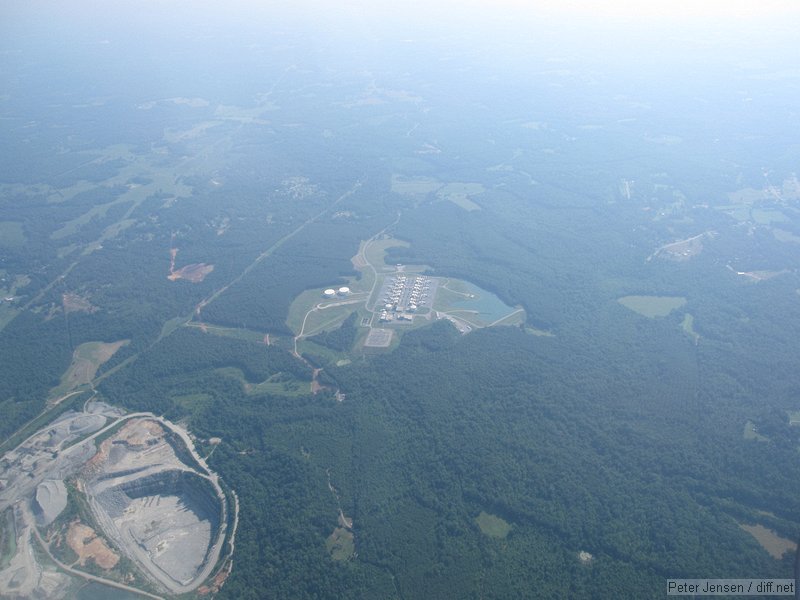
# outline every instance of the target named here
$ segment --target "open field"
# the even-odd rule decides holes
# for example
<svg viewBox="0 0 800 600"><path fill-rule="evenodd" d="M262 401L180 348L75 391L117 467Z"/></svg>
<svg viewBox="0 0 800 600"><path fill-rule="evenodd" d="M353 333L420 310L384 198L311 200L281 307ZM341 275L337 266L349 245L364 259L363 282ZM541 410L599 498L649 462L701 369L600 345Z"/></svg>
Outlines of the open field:
<svg viewBox="0 0 800 600"><path fill-rule="evenodd" d="M767 437L758 433L755 424L751 421L747 421L744 428L743 435L744 439L765 442L770 441Z"/></svg>
<svg viewBox="0 0 800 600"><path fill-rule="evenodd" d="M345 355L341 353L320 344L318 344L308 339L302 339L298 341L297 346L298 353L302 355L307 353L320 357L329 362L335 363L341 360L345 360Z"/></svg>
<svg viewBox="0 0 800 600"><path fill-rule="evenodd" d="M93 306L87 297L72 293L64 293L62 296L62 307L65 313L80 312L91 313L96 311L97 307Z"/></svg>
<svg viewBox="0 0 800 600"><path fill-rule="evenodd" d="M109 202L98 204L77 217L62 224L62 227L51 234L51 239L56 240L73 235L94 218L102 218L112 206L127 203L131 205L120 221L127 220L133 210L149 197L157 193L167 193L177 198L192 196L192 188L178 181L184 170L181 168L176 174L175 167L162 167L151 156L133 154L127 146L112 146L102 150L103 156L97 161L122 159L128 162L115 176L107 179L99 185L109 189ZM149 182L142 184L132 184L128 182L137 177L145 177ZM115 197L113 189L118 186L124 186L126 190Z"/></svg>
<svg viewBox="0 0 800 600"><path fill-rule="evenodd" d="M352 532L343 527L337 527L330 536L326 539L326 548L330 552L332 560L339 561L343 561L352 557L355 551L354 536Z"/></svg>
<svg viewBox="0 0 800 600"><path fill-rule="evenodd" d="M668 315L673 311L683 306L686 302L686 298L682 297L664 296L626 296L618 299L618 302L627 308L639 314L649 318L663 317Z"/></svg>
<svg viewBox="0 0 800 600"><path fill-rule="evenodd" d="M525 321L525 312L520 308L509 307L499 299L496 295L484 290L469 282L455 279L445 279L438 287L433 310L447 314L469 323L475 327L485 327L495 325L516 325Z"/></svg>
<svg viewBox="0 0 800 600"><path fill-rule="evenodd" d="M769 225L773 223L787 223L791 222L791 219L785 215L783 211L778 209L753 208L751 211L752 220L759 225Z"/></svg>
<svg viewBox="0 0 800 600"><path fill-rule="evenodd" d="M323 301L322 290L318 288L314 288L304 291L294 299L289 309L287 320L287 324L290 329L297 334L301 329L305 318L308 312L314 308L318 304Z"/></svg>
<svg viewBox="0 0 800 600"><path fill-rule="evenodd" d="M304 335L312 335L326 328L325 323L332 321L338 325L343 320L359 305L366 301L366 295L356 291L345 297L337 296L328 300L322 296L322 289L315 288L303 292L295 298L290 307L287 322L288 327L298 335L302 329Z"/></svg>
<svg viewBox="0 0 800 600"><path fill-rule="evenodd" d="M390 329L372 328L364 341L364 347L384 348L389 347L392 341L394 331Z"/></svg>
<svg viewBox="0 0 800 600"><path fill-rule="evenodd" d="M550 331L539 329L535 327L529 325L525 327L525 332L532 335L540 337L555 337L555 334Z"/></svg>
<svg viewBox="0 0 800 600"><path fill-rule="evenodd" d="M393 173L391 180L391 191L403 195L421 199L435 192L438 201L450 201L467 211L480 210L480 206L473 201L471 197L482 193L486 190L483 185L479 183L457 182L445 183L434 178L423 176L405 176Z"/></svg>
<svg viewBox="0 0 800 600"><path fill-rule="evenodd" d="M787 243L793 243L800 244L800 237L790 232L783 229L777 228L773 228L772 231L774 237L779 241Z"/></svg>
<svg viewBox="0 0 800 600"><path fill-rule="evenodd" d="M786 274L790 272L789 270L785 269L778 271L763 270L751 271L737 271L728 265L729 270L734 271L737 275L742 276L754 282L758 282L768 280L778 276Z"/></svg>
<svg viewBox="0 0 800 600"><path fill-rule="evenodd" d="M23 274L14 276L13 281L9 281L9 277L6 271L0 270L5 281L0 282L0 299L10 296L16 296L18 291L30 284L31 280L30 276Z"/></svg>
<svg viewBox="0 0 800 600"><path fill-rule="evenodd" d="M391 178L391 191L399 194L411 196L423 196L436 191L442 187L443 183L434 178L422 176L406 176L398 174L393 174Z"/></svg>
<svg viewBox="0 0 800 600"><path fill-rule="evenodd" d="M312 336L326 330L332 330L338 328L344 321L363 301L340 305L336 303L323 304L316 309L308 312L304 324L301 328L303 336Z"/></svg>
<svg viewBox="0 0 800 600"><path fill-rule="evenodd" d="M205 333L223 337L227 337L259 343L265 343L266 337L265 333L243 328L235 328L209 324L202 322L193 321L185 322L185 319L181 318L182 322L177 325L199 329ZM274 340L276 336L271 336Z"/></svg>
<svg viewBox="0 0 800 600"><path fill-rule="evenodd" d="M481 207L470 198L472 197L481 194L486 190L481 183L471 183L453 182L445 185L437 191L437 198L442 201L449 201L467 211L481 210Z"/></svg>
<svg viewBox="0 0 800 600"><path fill-rule="evenodd" d="M56 398L71 391L80 386L89 384L94 378L100 366L107 361L123 346L127 344L129 340L121 340L113 343L95 342L89 342L82 344L75 349L71 365L64 374L59 385L51 390L50 397Z"/></svg>
<svg viewBox="0 0 800 600"><path fill-rule="evenodd" d="M409 247L410 243L390 237L387 237L370 241L364 253L367 261L377 269L381 270L385 268L393 268L388 265L386 261L386 251L392 247Z"/></svg>
<svg viewBox="0 0 800 600"><path fill-rule="evenodd" d="M670 243L660 247L647 260L655 256L678 261L686 261L701 253L703 249L703 239L708 236L713 236L713 232L707 232L685 239Z"/></svg>
<svg viewBox="0 0 800 600"><path fill-rule="evenodd" d="M688 334L692 338L696 345L699 341L701 336L695 331L693 327L694 321L693 315L686 313L682 322L681 326L684 332Z"/></svg>
<svg viewBox="0 0 800 600"><path fill-rule="evenodd" d="M292 397L304 395L311 393L311 382L298 380L291 376L280 373L274 375L262 382L258 383L251 383L246 380L241 370L234 367L223 367L215 370L219 374L236 379L241 383L245 392L250 395L271 394L271 395Z"/></svg>
<svg viewBox="0 0 800 600"><path fill-rule="evenodd" d="M211 395L203 393L197 393L195 394L191 394L172 396L172 399L179 405L188 411L191 412L207 407L215 400Z"/></svg>
<svg viewBox="0 0 800 600"><path fill-rule="evenodd" d="M751 525L739 524L739 527L753 536L758 542L774 559L779 560L788 552L794 553L797 548L797 544L788 539L780 537L777 533L759 524Z"/></svg>
<svg viewBox="0 0 800 600"><path fill-rule="evenodd" d="M511 525L501 518L497 516L482 511L475 520L482 533L490 537L502 539L506 537L511 530Z"/></svg>

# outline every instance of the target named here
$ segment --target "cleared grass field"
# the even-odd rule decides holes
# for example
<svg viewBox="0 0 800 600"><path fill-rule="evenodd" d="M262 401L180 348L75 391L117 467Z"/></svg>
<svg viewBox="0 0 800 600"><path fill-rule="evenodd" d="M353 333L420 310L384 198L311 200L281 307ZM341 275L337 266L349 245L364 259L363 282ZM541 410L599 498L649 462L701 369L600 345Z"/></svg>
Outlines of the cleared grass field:
<svg viewBox="0 0 800 600"><path fill-rule="evenodd" d="M352 532L342 527L335 529L333 533L326 539L326 547L333 560L338 561L343 561L352 557L355 551L354 536Z"/></svg>
<svg viewBox="0 0 800 600"><path fill-rule="evenodd" d="M391 190L396 193L411 196L424 196L437 190L443 186L442 182L434 178L422 176L406 176L398 174L393 174L391 178Z"/></svg>
<svg viewBox="0 0 800 600"><path fill-rule="evenodd" d="M318 357L329 363L333 364L346 359L346 355L316 343L307 339L299 340L297 347L300 354L307 354Z"/></svg>
<svg viewBox="0 0 800 600"><path fill-rule="evenodd" d="M767 437L758 433L755 424L751 421L747 421L744 428L743 434L744 440L752 440L764 442L770 441Z"/></svg>
<svg viewBox="0 0 800 600"><path fill-rule="evenodd" d="M287 321L288 327L298 336L302 330L304 336L313 335L325 329L335 329L351 313L366 303L368 290L363 291L363 280L358 282L351 282L352 293L348 296L339 296L329 299L323 297L323 288L317 288L306 290L297 296L290 306ZM305 320L305 329L302 328Z"/></svg>
<svg viewBox="0 0 800 600"><path fill-rule="evenodd" d="M525 321L525 312L521 309L508 306L495 295L469 282L455 279L446 279L438 286L434 303L434 310L448 314L469 323L475 327L485 327L493 325L517 325Z"/></svg>
<svg viewBox="0 0 800 600"><path fill-rule="evenodd" d="M753 536L758 542L774 559L779 560L788 552L794 553L798 546L790 540L780 536L775 532L759 524L753 525L739 524L739 527Z"/></svg>
<svg viewBox="0 0 800 600"><path fill-rule="evenodd" d="M627 308L639 314L649 318L663 317L686 304L686 298L682 297L666 296L626 296L618 299L618 302Z"/></svg>
<svg viewBox="0 0 800 600"><path fill-rule="evenodd" d="M258 343L265 343L265 333L241 328L234 328L195 322L187 322L182 324L187 327L191 327L216 336L233 338ZM277 340L275 335L269 337L273 342ZM178 319L186 320L182 317Z"/></svg>
<svg viewBox="0 0 800 600"><path fill-rule="evenodd" d="M311 336L323 331L337 329L351 313L355 311L362 303L357 304L350 304L339 306L333 306L329 308L325 308L308 313L303 332L303 336Z"/></svg>
<svg viewBox="0 0 800 600"><path fill-rule="evenodd" d="M249 395L257 395L268 394L278 396L283 396L294 397L311 394L311 382L299 380L289 375L282 373L277 373L261 383L251 383L246 380L242 371L235 367L224 367L213 370L220 375L238 380L242 385L244 391Z"/></svg>
<svg viewBox="0 0 800 600"><path fill-rule="evenodd" d="M497 516L482 511L475 520L482 533L490 537L501 539L505 538L512 529L511 525L503 519Z"/></svg>
<svg viewBox="0 0 800 600"><path fill-rule="evenodd" d="M691 337L696 345L699 341L701 336L695 331L693 327L694 319L693 315L686 313L682 322L682 328L684 332Z"/></svg>
<svg viewBox="0 0 800 600"><path fill-rule="evenodd" d="M52 389L50 393L50 399L58 398L82 385L87 385L93 380L100 366L110 359L121 347L127 344L130 340L121 340L113 343L95 342L87 342L77 347L73 353L72 363L62 377L59 385Z"/></svg>
<svg viewBox="0 0 800 600"><path fill-rule="evenodd" d="M386 262L386 252L389 248L396 247L407 247L411 246L408 242L389 237L372 241L369 245L365 254L367 261L378 269L389 266Z"/></svg>
<svg viewBox="0 0 800 600"><path fill-rule="evenodd" d="M449 201L463 209L469 212L481 209L480 205L474 202L470 197L482 194L485 190L484 186L479 183L470 183L455 182L444 185L437 193L437 197L442 201Z"/></svg>

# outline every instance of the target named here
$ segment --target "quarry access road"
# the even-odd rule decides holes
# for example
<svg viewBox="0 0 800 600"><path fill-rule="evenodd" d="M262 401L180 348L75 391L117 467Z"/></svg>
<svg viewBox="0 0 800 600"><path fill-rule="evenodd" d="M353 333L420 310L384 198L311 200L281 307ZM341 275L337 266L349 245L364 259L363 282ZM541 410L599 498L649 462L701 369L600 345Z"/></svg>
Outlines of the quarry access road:
<svg viewBox="0 0 800 600"><path fill-rule="evenodd" d="M163 597L111 580L100 577L74 569L58 560L51 552L49 546L41 536L35 525L34 518L26 504L22 502L22 509L23 519L26 525L33 533L38 543L47 555L51 561L68 574L105 585L114 588L157 600L164 600Z"/></svg>

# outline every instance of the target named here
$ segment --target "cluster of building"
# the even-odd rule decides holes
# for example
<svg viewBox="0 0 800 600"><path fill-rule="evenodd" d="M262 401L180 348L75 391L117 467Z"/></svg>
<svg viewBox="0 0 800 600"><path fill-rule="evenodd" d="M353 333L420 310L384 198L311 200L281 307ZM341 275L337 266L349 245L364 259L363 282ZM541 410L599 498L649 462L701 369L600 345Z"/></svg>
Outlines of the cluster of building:
<svg viewBox="0 0 800 600"><path fill-rule="evenodd" d="M430 290L430 278L421 276L409 278L404 274L400 274L388 281L383 299L383 308L380 314L380 320L386 322L394 319L411 321L413 317L411 313L415 313L420 305L427 303Z"/></svg>

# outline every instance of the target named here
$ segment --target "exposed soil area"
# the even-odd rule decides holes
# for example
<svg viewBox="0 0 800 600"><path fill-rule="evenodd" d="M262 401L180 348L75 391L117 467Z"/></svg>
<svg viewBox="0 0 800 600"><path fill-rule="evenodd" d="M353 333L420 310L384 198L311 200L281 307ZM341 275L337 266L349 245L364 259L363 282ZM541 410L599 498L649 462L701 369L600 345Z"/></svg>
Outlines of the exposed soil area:
<svg viewBox="0 0 800 600"><path fill-rule="evenodd" d="M322 370L321 368L315 368L312 373L312 377L311 388L312 394L316 394L325 388L325 386L321 385L318 380L319 374Z"/></svg>
<svg viewBox="0 0 800 600"><path fill-rule="evenodd" d="M178 270L171 272L168 278L172 281L176 281L180 279L184 279L192 283L198 283L203 281L207 275L213 271L215 265L211 265L203 263L198 263L185 266Z"/></svg>
<svg viewBox="0 0 800 600"><path fill-rule="evenodd" d="M120 557L108 546L104 540L98 537L96 533L92 528L78 522L74 522L70 526L67 536L67 542L69 546L78 556L78 564L85 566L87 561L91 559L100 567L106 570L114 568L119 561Z"/></svg>
<svg viewBox="0 0 800 600"><path fill-rule="evenodd" d="M175 271L175 260L178 250L177 248L170 248L170 254L171 258L169 275L167 276L170 281L175 281L184 279L192 283L198 283L203 281L207 275L211 273L214 269L214 265L203 263L195 263L187 265Z"/></svg>

